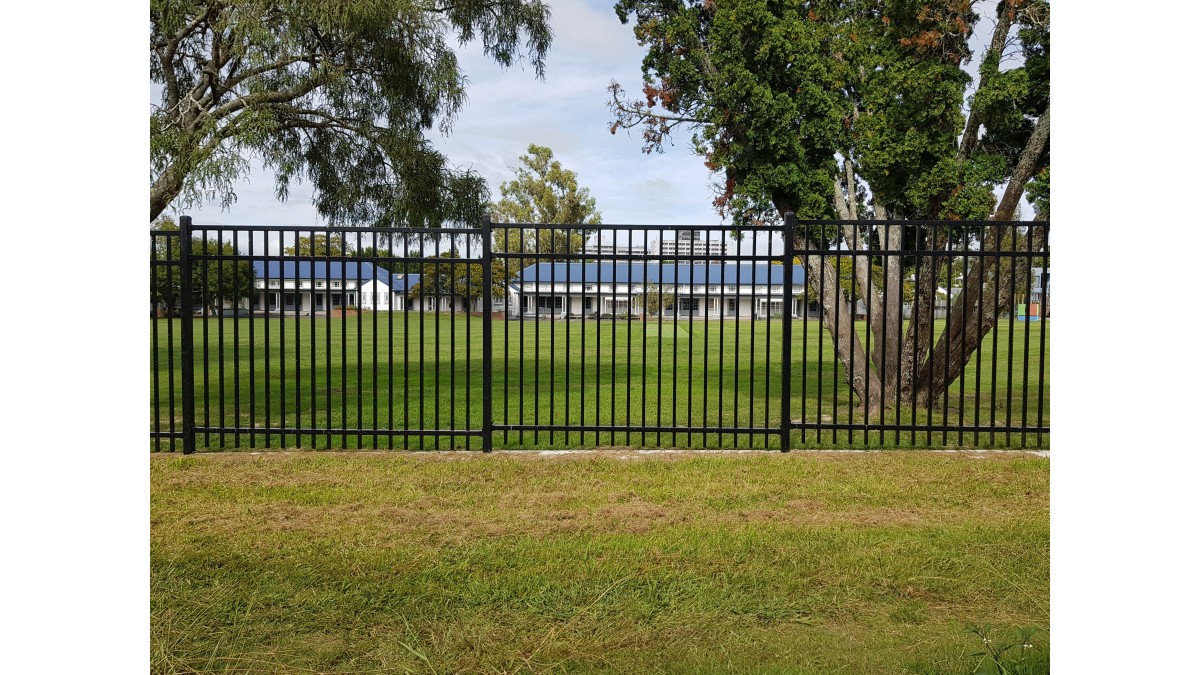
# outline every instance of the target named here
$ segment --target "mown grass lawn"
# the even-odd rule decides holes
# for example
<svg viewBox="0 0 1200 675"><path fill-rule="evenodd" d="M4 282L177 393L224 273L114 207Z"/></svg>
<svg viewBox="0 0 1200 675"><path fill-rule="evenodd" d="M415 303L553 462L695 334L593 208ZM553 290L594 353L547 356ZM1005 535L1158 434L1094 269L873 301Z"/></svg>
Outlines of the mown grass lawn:
<svg viewBox="0 0 1200 675"><path fill-rule="evenodd" d="M1049 627L1049 459L1014 453L957 454L912 452L635 455L627 452L546 456L536 454L244 453L151 457L151 664L153 672L305 672L936 673L974 673L983 644L967 629L987 624L997 645L1013 638L1018 627ZM1026 656L1033 672L1049 672L1048 634L1037 633Z"/></svg>
<svg viewBox="0 0 1200 675"><path fill-rule="evenodd" d="M346 429L479 429L482 422L482 318L375 314L345 317L287 317L195 320L197 425L256 430L252 433L201 434L198 447L426 448L481 447L481 439L377 437L337 432ZM541 425L779 427L782 341L780 321L650 321L494 321L494 420L498 423ZM1049 426L1049 328L1046 324L1002 321L935 410L901 408L886 412L886 422L905 425ZM793 327L791 418L832 424L862 423L830 341L815 321L797 321ZM528 432L496 434L496 447L537 448L628 446L708 447L778 447L778 435ZM838 432L793 432L792 447L1048 446L1048 436L982 433ZM168 334L178 343L180 324L178 319L152 321L151 429L165 431L182 428L179 354L170 352ZM265 433L265 426L333 430L328 433L291 434ZM859 321L860 338L865 342L867 326Z"/></svg>

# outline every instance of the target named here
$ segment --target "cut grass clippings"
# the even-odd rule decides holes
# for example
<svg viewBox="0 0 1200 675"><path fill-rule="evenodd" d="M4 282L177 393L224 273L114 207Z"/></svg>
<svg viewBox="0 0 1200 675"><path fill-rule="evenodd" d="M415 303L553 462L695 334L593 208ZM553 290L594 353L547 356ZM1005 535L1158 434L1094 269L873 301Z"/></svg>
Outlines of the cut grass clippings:
<svg viewBox="0 0 1200 675"><path fill-rule="evenodd" d="M589 453L548 457L535 454L247 453L151 457L151 668L153 672L775 672L780 673L973 672L982 646L969 628L988 625L997 640L1028 626L1049 626L1049 459L1015 453L950 454L907 452L849 454L677 454ZM1049 672L1048 634L1036 633L1029 657L1037 672Z"/></svg>

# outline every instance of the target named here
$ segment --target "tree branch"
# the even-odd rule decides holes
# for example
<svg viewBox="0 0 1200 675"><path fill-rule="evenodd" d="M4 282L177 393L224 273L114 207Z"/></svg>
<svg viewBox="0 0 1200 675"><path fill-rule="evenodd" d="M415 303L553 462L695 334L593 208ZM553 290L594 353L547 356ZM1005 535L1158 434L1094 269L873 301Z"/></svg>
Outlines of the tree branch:
<svg viewBox="0 0 1200 675"><path fill-rule="evenodd" d="M267 91L241 96L213 110L209 116L214 120L219 120L241 109L276 103L287 103L295 100L311 92L321 85L321 78L314 74L308 79L292 89L280 91Z"/></svg>
<svg viewBox="0 0 1200 675"><path fill-rule="evenodd" d="M274 62L249 69L235 77L231 77L222 85L225 90L232 90L250 78L265 74L274 70L285 68L296 63L305 62L311 62L315 65L316 56L315 52L308 52L294 57L281 59Z"/></svg>
<svg viewBox="0 0 1200 675"><path fill-rule="evenodd" d="M1010 0L1002 0L997 9L998 17L990 45L984 56L983 62L995 54L999 57L1003 52L1011 26L1012 14L1009 10ZM959 148L958 157L959 161L965 161L970 155L978 141L978 134L982 119L972 104L963 133ZM979 85L976 92L985 88L988 83L987 71L981 68Z"/></svg>
<svg viewBox="0 0 1200 675"><path fill-rule="evenodd" d="M1048 142L1050 130L1050 106L1049 102L1039 119L1022 152L1004 193L990 220L1011 220L1028 183L1040 168L1039 161L1043 155Z"/></svg>

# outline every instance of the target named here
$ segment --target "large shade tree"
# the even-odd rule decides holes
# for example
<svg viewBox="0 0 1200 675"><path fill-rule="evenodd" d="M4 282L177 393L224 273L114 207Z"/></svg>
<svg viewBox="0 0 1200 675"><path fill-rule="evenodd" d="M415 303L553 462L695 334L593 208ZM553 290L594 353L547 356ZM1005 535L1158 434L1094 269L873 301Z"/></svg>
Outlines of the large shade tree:
<svg viewBox="0 0 1200 675"><path fill-rule="evenodd" d="M643 98L630 98L617 82L611 86L612 130L641 128L646 152L661 151L676 129L690 130L692 146L723 179L713 204L741 228L791 212L804 219L839 218L844 224L799 232L797 244L806 248L839 248L879 253L914 247L935 251L958 246L990 250L1042 247L1043 228L1017 233L1033 239L1017 244L1009 228L881 227L858 221L868 219L1012 220L1023 192L1040 171L1038 203L1048 205L1049 127L1049 3L1045 0L1001 0L991 6L969 0L618 0L615 10L645 48ZM958 376L1008 303L1009 275L1024 279L1023 264L1001 266L994 257L975 258L962 283L944 330L933 345L933 300L921 293L913 299L913 320L901 337L902 279L911 275L924 290L944 279L948 256L930 256L888 266L886 276L872 270L872 256L859 255L853 273L853 294L868 304L874 345L868 357L852 325L854 315L833 257L805 258L810 286L820 286L826 326L838 336L836 350L859 401L891 402L898 390L910 404L932 405ZM976 29L992 30L981 55L973 54L968 42ZM979 288L998 289L999 302L981 302ZM979 72L974 78L967 65L979 56ZM976 6L989 8L990 20L982 21Z"/></svg>
<svg viewBox="0 0 1200 675"><path fill-rule="evenodd" d="M486 54L505 67L526 57L540 78L551 39L548 5L541 0L316 0L150 0L150 78L161 90L161 100L151 108L150 220L154 220L172 202L183 206L214 198L227 205L235 199L234 186L257 157L275 176L277 197L285 199L293 182L304 178L314 186L315 207L332 223L438 225L448 221L477 223L487 201L486 182L474 172L455 170L424 136L435 128L446 134L465 99L466 82L451 43L478 40Z"/></svg>

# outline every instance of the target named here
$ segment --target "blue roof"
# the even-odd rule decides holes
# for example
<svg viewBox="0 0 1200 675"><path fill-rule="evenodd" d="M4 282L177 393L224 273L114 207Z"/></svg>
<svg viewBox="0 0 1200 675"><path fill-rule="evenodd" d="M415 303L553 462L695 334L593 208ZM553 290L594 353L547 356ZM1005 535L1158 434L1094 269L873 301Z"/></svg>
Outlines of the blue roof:
<svg viewBox="0 0 1200 675"><path fill-rule="evenodd" d="M764 263L687 264L633 263L537 263L523 269L516 279L527 283L613 283L634 283L701 285L783 285L784 266ZM793 283L800 286L804 281L804 268L796 264L793 268Z"/></svg>
<svg viewBox="0 0 1200 675"><path fill-rule="evenodd" d="M419 284L421 280L422 275L417 273L412 273L405 275L393 275L391 284L392 290L399 291L406 291Z"/></svg>
<svg viewBox="0 0 1200 675"><path fill-rule="evenodd" d="M282 261L272 260L265 261L257 260L252 262L256 279L297 279L308 280L317 279L329 281L340 280L370 281L374 279L388 284L394 291L405 291L420 281L421 274L394 274L369 262L362 262L286 260Z"/></svg>

